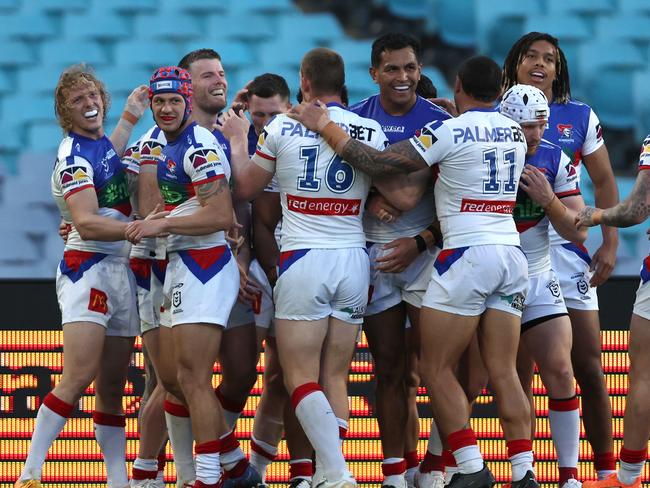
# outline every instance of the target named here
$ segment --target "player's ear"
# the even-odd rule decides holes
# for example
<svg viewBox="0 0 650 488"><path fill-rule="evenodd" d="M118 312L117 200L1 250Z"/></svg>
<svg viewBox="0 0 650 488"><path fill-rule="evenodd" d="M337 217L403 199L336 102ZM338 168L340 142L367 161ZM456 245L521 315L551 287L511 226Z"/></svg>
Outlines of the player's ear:
<svg viewBox="0 0 650 488"><path fill-rule="evenodd" d="M454 87L454 93L460 93L462 90L462 85L458 76L456 76Z"/></svg>
<svg viewBox="0 0 650 488"><path fill-rule="evenodd" d="M369 73L374 82L377 83L377 70L375 67L371 66L370 68L369 66Z"/></svg>

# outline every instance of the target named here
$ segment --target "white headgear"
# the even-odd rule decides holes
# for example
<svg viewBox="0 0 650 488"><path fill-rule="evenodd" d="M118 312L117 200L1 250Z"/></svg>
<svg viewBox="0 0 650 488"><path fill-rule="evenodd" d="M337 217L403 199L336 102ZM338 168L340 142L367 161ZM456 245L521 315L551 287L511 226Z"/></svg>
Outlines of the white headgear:
<svg viewBox="0 0 650 488"><path fill-rule="evenodd" d="M536 122L542 120L548 120L550 116L550 110L547 99L543 92L535 86L519 84L511 87L503 96L500 106L500 112L504 115L514 120L519 123L525 123Z"/></svg>

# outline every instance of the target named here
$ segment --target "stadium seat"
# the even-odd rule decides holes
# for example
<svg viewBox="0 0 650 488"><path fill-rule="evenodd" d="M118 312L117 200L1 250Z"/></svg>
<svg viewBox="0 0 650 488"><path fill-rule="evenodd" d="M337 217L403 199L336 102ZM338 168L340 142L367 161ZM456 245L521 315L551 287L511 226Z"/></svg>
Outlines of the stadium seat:
<svg viewBox="0 0 650 488"><path fill-rule="evenodd" d="M475 4L475 9L478 51L499 60L503 59L512 45L524 32L524 24L527 18L540 14L539 2L535 0L502 0L498 2L486 2L478 0Z"/></svg>
<svg viewBox="0 0 650 488"><path fill-rule="evenodd" d="M8 152L13 153L23 149L24 145L22 139L23 132L13 117L0 118L0 134L2 134L2 138L0 138L0 156L4 153ZM3 173L2 168L0 170L0 177Z"/></svg>
<svg viewBox="0 0 650 488"><path fill-rule="evenodd" d="M3 46L0 50L0 67L13 67L24 66L33 64L35 59L32 51L25 42L19 41L9 41L3 42Z"/></svg>
<svg viewBox="0 0 650 488"><path fill-rule="evenodd" d="M231 0L230 7L231 14L236 14L244 17L251 14L255 14L259 13L264 14L271 14L275 15L280 14L286 14L297 13L299 12L297 8L291 0L275 0L271 1L265 0L248 0L244 1L236 0Z"/></svg>
<svg viewBox="0 0 650 488"><path fill-rule="evenodd" d="M35 122L30 124L27 132L27 147L34 151L51 151L55 153L60 143L63 136L63 132L61 128L55 120L48 122L44 121L40 122ZM54 120L54 115L51 116Z"/></svg>
<svg viewBox="0 0 650 488"><path fill-rule="evenodd" d="M298 44L309 40L317 45L329 46L332 40L344 37L343 31L337 19L331 14L312 14L308 15L300 14L289 14L278 17L278 26L277 30L280 38Z"/></svg>
<svg viewBox="0 0 650 488"><path fill-rule="evenodd" d="M46 66L37 66L35 67L21 68L17 74L17 83L18 91L25 94L46 95L52 96L62 70L60 67Z"/></svg>
<svg viewBox="0 0 650 488"><path fill-rule="evenodd" d="M426 66L422 68L422 73L429 77L436 88L438 93L438 97L447 98L453 98L453 91L448 84L446 79L443 74L440 70L433 66Z"/></svg>
<svg viewBox="0 0 650 488"><path fill-rule="evenodd" d="M208 47L213 47L218 51L218 43L224 40L244 40L250 42L261 42L268 39L276 37L277 33L271 21L267 15L257 14L248 15L243 19L241 15L229 14L211 14L207 16L207 25L218 25L219 29L208 29L203 39Z"/></svg>
<svg viewBox="0 0 650 488"><path fill-rule="evenodd" d="M619 11L624 12L635 12L645 14L647 15L650 14L650 3L646 0L618 0L618 7Z"/></svg>
<svg viewBox="0 0 650 488"><path fill-rule="evenodd" d="M64 16L63 23L63 31L66 38L71 39L87 39L105 40L110 41L130 37L131 31L126 27L129 25L124 17L112 12L96 11L91 11L83 13L70 13Z"/></svg>
<svg viewBox="0 0 650 488"><path fill-rule="evenodd" d="M596 35L599 40L610 40L614 42L621 40L636 42L647 46L650 41L650 31L648 28L650 18L638 13L631 12L624 14L601 16L595 20L595 31Z"/></svg>
<svg viewBox="0 0 650 488"><path fill-rule="evenodd" d="M421 20L432 15L434 0L422 0L418 1L406 0L386 0L385 5L388 10L395 16L407 19L416 20Z"/></svg>
<svg viewBox="0 0 650 488"><path fill-rule="evenodd" d="M253 65L255 61L254 55L249 45L243 42L237 41L222 41L212 46L207 46L216 48L222 59L222 63L226 69L236 69L242 67ZM193 50L206 47L206 43L198 40L189 42L184 44L183 53L189 52Z"/></svg>
<svg viewBox="0 0 650 488"><path fill-rule="evenodd" d="M650 133L650 98L648 95L648 88L650 85L650 70L648 70L634 73L633 90L633 101L635 109L635 136L639 143Z"/></svg>
<svg viewBox="0 0 650 488"><path fill-rule="evenodd" d="M220 0L217 2L208 2L204 0L185 0L181 1L175 0L159 0L160 12L170 13L173 12L181 12L191 14L198 14L202 16L210 15L216 13L222 15L227 14L231 7L231 3L237 3L233 0ZM216 26L223 27L219 24L212 24L208 23L209 26Z"/></svg>
<svg viewBox="0 0 650 488"><path fill-rule="evenodd" d="M158 10L157 0L113 0L109 1L101 0L93 0L93 8L99 9L110 10L131 14L148 13Z"/></svg>
<svg viewBox="0 0 650 488"><path fill-rule="evenodd" d="M563 0L546 0L547 12L556 15L565 15L573 13L581 15L592 16L608 14L615 10L615 6L613 0L573 0L569 1Z"/></svg>
<svg viewBox="0 0 650 488"><path fill-rule="evenodd" d="M0 0L0 11L9 11L9 12L13 11L19 7L20 1L18 0Z"/></svg>
<svg viewBox="0 0 650 488"><path fill-rule="evenodd" d="M86 40L82 42L67 40L55 40L42 43L40 60L43 65L64 67L79 63L85 63L94 66L100 66L108 63L108 58L105 52L97 42Z"/></svg>
<svg viewBox="0 0 650 488"><path fill-rule="evenodd" d="M604 125L613 128L622 129L634 127L633 84L633 76L634 72L644 67L645 62L640 50L630 43L619 42L614 46L609 41L595 41L582 45L579 51L580 57L579 68L587 100L595 109Z"/></svg>
<svg viewBox="0 0 650 488"><path fill-rule="evenodd" d="M97 75L105 85L112 96L122 96L130 94L133 89L142 84L148 85L153 70L147 70L141 67L134 67L123 72L119 70L108 68L97 69Z"/></svg>
<svg viewBox="0 0 650 488"><path fill-rule="evenodd" d="M3 97L2 106L2 120L12 120L16 124L20 124L24 122L42 120L51 120L53 116L53 106L52 95L40 95L40 96L21 94L10 95Z"/></svg>
<svg viewBox="0 0 650 488"><path fill-rule="evenodd" d="M350 101L350 105L356 103L378 92L378 86L373 81L369 74L367 69L353 67L346 69L346 84L348 91Z"/></svg>
<svg viewBox="0 0 650 488"><path fill-rule="evenodd" d="M434 5L434 13L437 19L440 35L443 41L456 46L472 48L476 46L476 27L477 21L473 0L435 0Z"/></svg>
<svg viewBox="0 0 650 488"><path fill-rule="evenodd" d="M114 48L113 57L117 66L121 67L121 70L127 70L132 66L144 68L151 72L158 67L177 63L180 58L184 53L175 43L165 41L131 40L125 40L117 43Z"/></svg>
<svg viewBox="0 0 650 488"><path fill-rule="evenodd" d="M345 39L338 39L333 41L330 47L337 52L343 57L346 67L351 66L355 66L368 68L371 63L371 55L372 41L361 41Z"/></svg>
<svg viewBox="0 0 650 488"><path fill-rule="evenodd" d="M0 25L2 25L2 36L16 39L39 40L55 37L56 34L54 22L47 16L39 12L20 12L18 13L6 13L0 14Z"/></svg>
<svg viewBox="0 0 650 488"><path fill-rule="evenodd" d="M39 9L45 12L62 13L66 14L72 11L79 12L86 10L88 7L88 0L39 0L37 3Z"/></svg>
<svg viewBox="0 0 650 488"><path fill-rule="evenodd" d="M202 37L200 25L196 17L186 14L177 12L173 15L163 12L140 15L135 19L133 31L135 37L146 40L160 40L176 42L182 42L196 39Z"/></svg>
<svg viewBox="0 0 650 488"><path fill-rule="evenodd" d="M32 241L24 234L18 231L13 229L11 224L14 220L8 220L3 227L3 231L0 235L0 261L3 265L0 268L3 268L6 263L21 264L32 263L39 258L36 247Z"/></svg>
<svg viewBox="0 0 650 488"><path fill-rule="evenodd" d="M297 74L302 57L311 49L317 45L308 41L302 42L293 42L289 39L282 38L263 43L259 50L259 59L261 67L265 71L272 71L275 69L293 69ZM282 57L278 57L277 53L282 53Z"/></svg>

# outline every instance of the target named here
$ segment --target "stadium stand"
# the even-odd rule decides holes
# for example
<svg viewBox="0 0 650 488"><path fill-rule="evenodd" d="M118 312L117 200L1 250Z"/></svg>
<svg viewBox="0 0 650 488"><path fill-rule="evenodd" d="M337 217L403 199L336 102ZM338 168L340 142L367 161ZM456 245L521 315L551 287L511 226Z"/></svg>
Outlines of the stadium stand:
<svg viewBox="0 0 650 488"><path fill-rule="evenodd" d="M497 3L478 0L375 0L366 12L365 39L350 38L345 31L359 32L359 25L350 19L360 6L336 0L317 2L309 0L226 0L212 3L199 0L115 0L110 2L70 0L0 0L3 48L0 52L0 128L5 136L0 142L0 163L6 176L1 192L21 198L33 191L22 188L24 154L37 152L41 177L50 179L42 161L52 162L61 135L53 115L52 90L63 66L82 60L95 66L111 92L114 107L108 116L107 130L111 131L124 100L133 87L146 81L154 67L176 61L190 48L213 46L222 54L228 75L231 95L256 75L267 70L286 76L294 95L297 89L297 70L300 58L309 48L323 44L341 52L347 64L347 82L352 102L374 93L375 87L367 72L372 36L411 21L413 33L423 36L425 72L435 82L441 96L451 97L455 66L448 53L479 52L491 55L500 63L513 40L528 30L543 30L559 36L572 68L573 94L593 105L607 130L615 129L615 139L608 138L610 152L626 156L612 159L617 166L633 165L635 148L650 128L650 106L647 90L650 35L645 27L650 19L650 6L646 0L577 0L570 2L555 0L505 0ZM631 247L645 239L641 228L625 231ZM148 114L136 127L134 134L142 132L153 122ZM619 138L634 148L616 153ZM316 13L304 13L298 6L305 8ZM54 276L53 268L43 276Z"/></svg>

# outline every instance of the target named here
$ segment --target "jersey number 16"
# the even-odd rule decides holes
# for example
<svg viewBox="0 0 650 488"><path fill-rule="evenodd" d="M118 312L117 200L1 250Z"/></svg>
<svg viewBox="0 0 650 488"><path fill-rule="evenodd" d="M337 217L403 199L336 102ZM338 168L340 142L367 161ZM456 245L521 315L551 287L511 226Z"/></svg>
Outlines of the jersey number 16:
<svg viewBox="0 0 650 488"><path fill-rule="evenodd" d="M334 193L343 193L349 190L353 185L355 178L355 173L354 168L342 160L336 153L330 160L327 165L325 173L325 181L328 189ZM304 170L302 176L297 178L297 186L298 190L316 192L320 190L321 184L321 179L317 174L317 166L320 148L319 146L302 146L300 149L300 157L304 162Z"/></svg>

